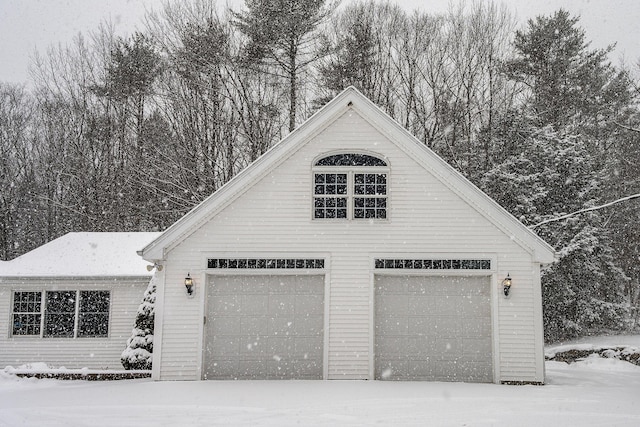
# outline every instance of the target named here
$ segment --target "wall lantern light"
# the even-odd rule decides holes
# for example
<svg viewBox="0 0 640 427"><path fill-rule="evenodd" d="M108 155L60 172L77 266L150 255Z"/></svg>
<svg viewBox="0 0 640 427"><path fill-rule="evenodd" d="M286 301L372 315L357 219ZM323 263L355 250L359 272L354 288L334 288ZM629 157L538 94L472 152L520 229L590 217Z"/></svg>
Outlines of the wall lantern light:
<svg viewBox="0 0 640 427"><path fill-rule="evenodd" d="M510 293L510 289L512 284L512 279L508 273L506 277L502 282L503 288L503 292L505 297L508 297Z"/></svg>
<svg viewBox="0 0 640 427"><path fill-rule="evenodd" d="M193 280L190 275L189 272L187 276L184 280L184 284L186 288L187 294L190 296L192 296L194 292L194 285Z"/></svg>

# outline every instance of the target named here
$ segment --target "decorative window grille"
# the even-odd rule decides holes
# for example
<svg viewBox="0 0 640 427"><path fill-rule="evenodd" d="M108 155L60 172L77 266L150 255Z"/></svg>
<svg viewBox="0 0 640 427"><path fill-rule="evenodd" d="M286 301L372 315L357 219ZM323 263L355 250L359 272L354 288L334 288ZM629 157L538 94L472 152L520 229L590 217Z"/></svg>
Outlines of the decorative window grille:
<svg viewBox="0 0 640 427"><path fill-rule="evenodd" d="M207 268L212 269L324 269L324 259L287 259L265 258L211 258L207 260Z"/></svg>
<svg viewBox="0 0 640 427"><path fill-rule="evenodd" d="M491 261L486 259L375 259L375 269L410 269L414 270L418 269L431 270L491 270Z"/></svg>

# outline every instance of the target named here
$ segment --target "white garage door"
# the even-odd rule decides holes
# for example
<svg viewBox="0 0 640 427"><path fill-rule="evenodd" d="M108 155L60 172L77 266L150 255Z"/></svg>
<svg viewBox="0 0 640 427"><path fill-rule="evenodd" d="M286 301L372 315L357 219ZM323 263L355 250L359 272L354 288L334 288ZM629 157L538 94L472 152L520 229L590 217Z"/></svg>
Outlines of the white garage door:
<svg viewBox="0 0 640 427"><path fill-rule="evenodd" d="M492 382L492 350L490 296L490 279L486 277L427 277L405 276L375 276L375 379Z"/></svg>
<svg viewBox="0 0 640 427"><path fill-rule="evenodd" d="M324 276L295 275L281 276L265 276L215 276L210 279L207 289L207 319L205 327L205 336L203 376L207 379L322 379L324 292Z"/></svg>

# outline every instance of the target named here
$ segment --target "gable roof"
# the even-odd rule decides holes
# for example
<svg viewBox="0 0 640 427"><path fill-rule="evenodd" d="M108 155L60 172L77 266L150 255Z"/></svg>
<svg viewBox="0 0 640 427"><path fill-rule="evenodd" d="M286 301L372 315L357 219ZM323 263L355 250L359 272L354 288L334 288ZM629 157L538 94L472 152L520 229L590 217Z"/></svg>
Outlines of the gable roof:
<svg viewBox="0 0 640 427"><path fill-rule="evenodd" d="M136 255L136 251L154 239L160 237L160 233L124 232L78 232L66 234L23 255L12 260L0 263L0 277L103 277L126 276L152 276L145 267L149 264Z"/></svg>
<svg viewBox="0 0 640 427"><path fill-rule="evenodd" d="M356 89L351 86L342 92L291 133L171 226L163 233L138 253L145 259L151 262L163 260L169 250L177 245L234 200L255 182L266 175L282 161L324 129L349 109L353 109L371 125L388 138L408 155L418 161L424 168L506 234L513 240L533 255L533 259L544 264L553 262L555 255L553 248L520 222L508 212L427 147Z"/></svg>

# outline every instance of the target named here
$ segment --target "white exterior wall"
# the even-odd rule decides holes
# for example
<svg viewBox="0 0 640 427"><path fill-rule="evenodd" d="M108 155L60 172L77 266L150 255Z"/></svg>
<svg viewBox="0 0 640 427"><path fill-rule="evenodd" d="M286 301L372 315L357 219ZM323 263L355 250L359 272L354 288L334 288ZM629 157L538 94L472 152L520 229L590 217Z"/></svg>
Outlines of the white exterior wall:
<svg viewBox="0 0 640 427"><path fill-rule="evenodd" d="M326 296L328 337L328 358L325 370L329 379L372 379L373 320L372 315L373 257L395 254L398 259L411 255L454 258L463 252L468 258L492 258L494 335L496 364L495 381L543 381L542 348L541 323L539 281L539 265L533 263L531 254L516 243L361 117L353 110L349 110L317 135L226 207L213 219L196 230L175 248L169 248L164 271L165 289L158 294L161 324L156 325L156 336L162 333L162 343L155 347L154 379L199 379L202 347L203 286L205 282L207 257L308 256L327 257L328 289ZM388 221L312 220L312 163L320 154L338 151L367 151L386 158L389 164ZM196 296L188 299L182 283L187 272L196 278ZM508 272L514 280L510 299L502 298L500 281Z"/></svg>
<svg viewBox="0 0 640 427"><path fill-rule="evenodd" d="M0 332L0 367L11 366L15 367L32 362L45 362L56 367L102 369L123 369L120 360L120 356L132 331L137 310L150 279L149 277L135 278L66 279L62 278L48 279L33 278L15 279L3 279L0 283L0 324L3 328ZM111 303L109 319L109 336L105 338L45 338L26 336L11 336L12 318L12 291L42 291L44 290L111 290Z"/></svg>

